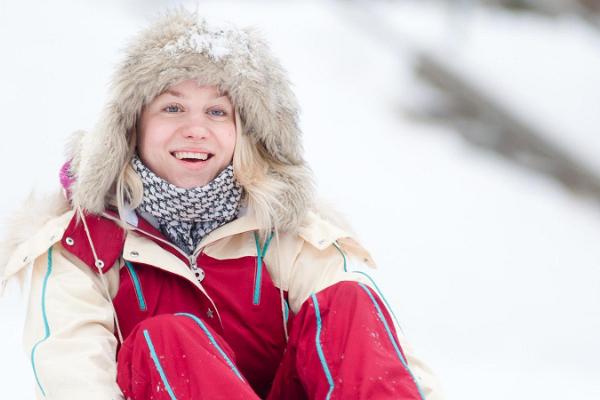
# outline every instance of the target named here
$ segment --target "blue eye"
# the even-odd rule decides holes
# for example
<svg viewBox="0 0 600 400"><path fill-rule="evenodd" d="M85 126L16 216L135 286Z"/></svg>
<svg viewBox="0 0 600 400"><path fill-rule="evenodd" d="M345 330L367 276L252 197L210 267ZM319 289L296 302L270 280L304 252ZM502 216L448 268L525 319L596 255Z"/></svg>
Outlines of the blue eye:
<svg viewBox="0 0 600 400"><path fill-rule="evenodd" d="M181 106L177 104L172 104L168 105L162 110L165 111L168 113L174 113L179 112L183 110Z"/></svg>
<svg viewBox="0 0 600 400"><path fill-rule="evenodd" d="M221 117L226 116L226 112L224 110L218 109L212 109L207 112L212 116Z"/></svg>

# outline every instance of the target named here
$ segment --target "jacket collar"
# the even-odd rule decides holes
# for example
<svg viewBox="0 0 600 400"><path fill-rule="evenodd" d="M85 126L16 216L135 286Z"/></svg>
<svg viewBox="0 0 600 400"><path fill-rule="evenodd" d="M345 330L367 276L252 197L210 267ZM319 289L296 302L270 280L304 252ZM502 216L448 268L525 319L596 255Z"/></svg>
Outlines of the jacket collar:
<svg viewBox="0 0 600 400"><path fill-rule="evenodd" d="M237 218L230 222L219 227L203 238L197 247L195 253L202 249L223 238L261 229L251 209L246 207L241 209ZM169 250L176 249L177 254L180 258L187 259L187 256L183 256L184 252L173 244L152 224L152 220L148 221L142 217L134 210L130 209L126 209L121 219L126 222L128 228L134 230L155 241L160 242L161 247ZM115 212L109 211L104 211L103 216L116 222L120 222L119 218Z"/></svg>

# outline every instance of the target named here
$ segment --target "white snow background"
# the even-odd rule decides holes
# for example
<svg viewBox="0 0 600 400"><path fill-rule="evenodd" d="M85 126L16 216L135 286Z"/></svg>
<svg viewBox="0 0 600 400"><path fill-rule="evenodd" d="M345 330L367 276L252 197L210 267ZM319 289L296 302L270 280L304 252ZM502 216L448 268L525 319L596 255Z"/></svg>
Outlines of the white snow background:
<svg viewBox="0 0 600 400"><path fill-rule="evenodd" d="M600 399L600 253L597 242L600 235L599 204L574 196L550 179L529 172L468 145L447 127L410 120L401 109L419 96L408 52L397 51L382 39L370 35L344 11L345 2L321 1L200 1L199 12L216 20L257 26L265 35L289 72L301 105L306 155L315 172L321 195L346 215L380 267L374 276L399 318L411 343L436 372L449 399ZM65 139L74 129L91 129L104 102L110 73L129 37L144 26L157 9L176 2L158 1L0 1L0 113L3 144L0 149L3 190L0 199L0 218L9 215L35 185L42 193L57 186ZM28 358L21 348L24 301L12 285L0 303L0 399L33 399L34 382ZM427 35L439 28L431 25L431 2L412 2L407 26ZM573 145L589 154L589 143L598 143L598 126L576 127L579 135ZM567 93L565 112L585 106L578 96ZM551 101L546 96L529 93L528 103ZM506 99L511 90L496 86ZM599 87L580 88L597 95ZM544 109L536 107L537 119ZM526 102L520 111L527 115Z"/></svg>

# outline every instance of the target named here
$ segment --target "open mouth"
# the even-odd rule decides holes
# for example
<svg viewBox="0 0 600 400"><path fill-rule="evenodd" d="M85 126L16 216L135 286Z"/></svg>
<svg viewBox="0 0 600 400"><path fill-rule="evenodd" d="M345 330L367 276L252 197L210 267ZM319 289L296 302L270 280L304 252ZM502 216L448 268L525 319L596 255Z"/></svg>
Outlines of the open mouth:
<svg viewBox="0 0 600 400"><path fill-rule="evenodd" d="M177 159L185 162L196 163L200 163L204 162L208 160L215 155L211 153L193 152L172 152L171 154Z"/></svg>

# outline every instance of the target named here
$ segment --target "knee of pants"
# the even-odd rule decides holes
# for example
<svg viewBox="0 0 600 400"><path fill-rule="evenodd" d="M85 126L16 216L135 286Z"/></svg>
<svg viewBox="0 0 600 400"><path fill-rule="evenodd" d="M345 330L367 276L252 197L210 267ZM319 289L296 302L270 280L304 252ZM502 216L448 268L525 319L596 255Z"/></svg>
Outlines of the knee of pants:
<svg viewBox="0 0 600 400"><path fill-rule="evenodd" d="M145 319L138 323L124 342L119 354L124 356L138 347L146 348L150 339L158 346L162 348L168 348L171 352L184 354L204 350L211 354L224 352L231 361L235 363L235 354L227 342L207 324L198 317L188 314L162 314Z"/></svg>
<svg viewBox="0 0 600 400"><path fill-rule="evenodd" d="M189 399L195 398L202 399L222 398L233 399L255 399L252 390L236 366L233 352L223 338L216 333L198 317L190 314L166 314L149 318L139 323L125 341L118 355L117 381L124 394L132 399L167 398L164 393L173 394L170 398ZM150 388L160 388L162 397L149 392ZM228 389L221 394L223 385Z"/></svg>
<svg viewBox="0 0 600 400"><path fill-rule="evenodd" d="M325 308L336 307L338 310L340 307L350 313L356 312L358 308L362 308L366 307L371 308L373 300L380 302L379 296L368 286L362 283L354 281L340 281L333 285L326 288L315 294L320 304Z"/></svg>
<svg viewBox="0 0 600 400"><path fill-rule="evenodd" d="M151 335L154 340L158 339L162 339L167 336L172 336L172 331L176 330L177 317L171 314L164 314L151 317L139 322L125 339L120 348L118 354L118 360L121 367L125 363L129 364L134 354L141 351L146 354L148 345L149 335Z"/></svg>

